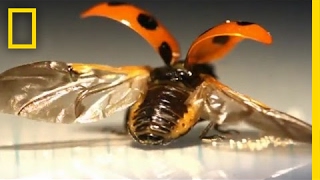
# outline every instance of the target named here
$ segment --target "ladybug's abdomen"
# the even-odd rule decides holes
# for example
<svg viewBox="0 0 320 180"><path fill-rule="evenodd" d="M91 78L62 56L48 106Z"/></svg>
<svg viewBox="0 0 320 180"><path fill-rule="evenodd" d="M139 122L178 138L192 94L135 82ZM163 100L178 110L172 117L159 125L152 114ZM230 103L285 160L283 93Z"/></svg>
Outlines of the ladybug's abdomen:
<svg viewBox="0 0 320 180"><path fill-rule="evenodd" d="M187 113L188 109L187 105L185 103L191 93L178 83L168 82L169 83L150 82L146 95L131 108L130 119L128 122L128 129L133 138L142 144L151 144L155 145L160 144L166 144L166 141L168 141L172 131L176 126L179 122L178 121L183 119L185 113Z"/></svg>

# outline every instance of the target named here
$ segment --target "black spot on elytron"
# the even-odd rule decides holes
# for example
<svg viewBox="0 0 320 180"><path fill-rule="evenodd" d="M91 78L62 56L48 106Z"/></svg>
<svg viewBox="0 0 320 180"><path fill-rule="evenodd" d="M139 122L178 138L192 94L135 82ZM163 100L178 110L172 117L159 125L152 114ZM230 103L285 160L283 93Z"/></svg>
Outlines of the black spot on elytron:
<svg viewBox="0 0 320 180"><path fill-rule="evenodd" d="M141 26L147 29L148 30L155 30L157 28L158 24L155 18L151 16L146 14L140 13L137 18L137 20Z"/></svg>
<svg viewBox="0 0 320 180"><path fill-rule="evenodd" d="M163 43L159 46L158 51L162 59L164 60L165 64L170 65L170 63L172 59L172 50L168 43L164 41L165 42L161 42Z"/></svg>
<svg viewBox="0 0 320 180"><path fill-rule="evenodd" d="M107 5L112 6L119 6L129 4L125 2L115 1L111 1L107 3L109 4Z"/></svg>
<svg viewBox="0 0 320 180"><path fill-rule="evenodd" d="M250 25L255 24L255 23L243 21L238 21L237 24L241 26L246 26Z"/></svg>
<svg viewBox="0 0 320 180"><path fill-rule="evenodd" d="M216 36L218 37L214 37L212 40L213 43L216 44L223 45L227 43L229 41L230 37L228 36Z"/></svg>

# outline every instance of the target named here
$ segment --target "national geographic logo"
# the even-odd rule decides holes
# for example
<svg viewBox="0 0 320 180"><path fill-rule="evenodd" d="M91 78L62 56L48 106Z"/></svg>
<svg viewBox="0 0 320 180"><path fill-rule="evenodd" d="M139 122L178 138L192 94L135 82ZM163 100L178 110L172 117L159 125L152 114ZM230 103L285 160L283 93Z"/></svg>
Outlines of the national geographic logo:
<svg viewBox="0 0 320 180"><path fill-rule="evenodd" d="M36 49L36 8L8 8L8 49ZM32 24L31 28L31 44L14 44L13 41L13 14L15 13L31 13Z"/></svg>

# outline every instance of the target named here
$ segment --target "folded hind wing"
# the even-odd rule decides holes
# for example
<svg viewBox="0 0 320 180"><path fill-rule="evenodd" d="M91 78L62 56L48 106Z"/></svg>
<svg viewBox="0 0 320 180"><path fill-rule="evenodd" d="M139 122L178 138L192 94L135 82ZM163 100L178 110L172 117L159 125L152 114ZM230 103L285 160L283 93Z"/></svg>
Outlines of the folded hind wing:
<svg viewBox="0 0 320 180"><path fill-rule="evenodd" d="M53 61L41 61L12 68L0 74L0 113L14 114L34 120L56 123L88 123L100 120L117 111L123 110L134 103L146 89L150 68L142 66L135 66L113 67L103 65L91 64L77 64Z"/></svg>

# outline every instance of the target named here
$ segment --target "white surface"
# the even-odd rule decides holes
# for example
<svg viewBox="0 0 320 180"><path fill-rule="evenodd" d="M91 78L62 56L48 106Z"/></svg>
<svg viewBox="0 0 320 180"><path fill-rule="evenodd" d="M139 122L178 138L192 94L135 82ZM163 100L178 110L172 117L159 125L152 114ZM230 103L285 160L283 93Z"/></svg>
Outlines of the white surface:
<svg viewBox="0 0 320 180"><path fill-rule="evenodd" d="M146 151L133 148L126 146L116 146L109 149L103 145L103 147L87 148L71 148L54 150L20 151L3 151L0 156L1 160L1 167L1 178L28 178L32 179L39 178L47 179L52 178L64 178L109 179L176 179L180 178L185 179L257 179L276 178L281 179L281 177L298 169L301 179L311 179L310 170L300 171L308 165L310 157L307 150L294 148L272 149L267 151L254 153L250 152L231 152L198 146L181 149Z"/></svg>
<svg viewBox="0 0 320 180"><path fill-rule="evenodd" d="M32 121L10 115L1 115L0 123L2 128L0 134L1 138L0 157L0 178L38 179L55 179L60 178L77 179L81 178L92 179L182 179L261 179L272 178L279 179L297 177L301 179L311 179L311 146L302 144L282 146L270 143L265 140L248 143L241 143L241 136L239 140L222 142L217 145L208 143L200 145L198 136L203 127L196 127L190 134L169 146L161 148L149 148L138 146L126 137L109 134L104 130L109 121L105 121L88 125L60 125L37 122ZM114 115L119 117L121 113ZM10 146L15 144L21 146Z"/></svg>

